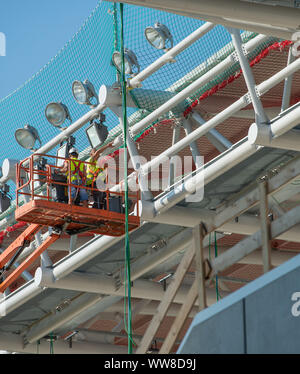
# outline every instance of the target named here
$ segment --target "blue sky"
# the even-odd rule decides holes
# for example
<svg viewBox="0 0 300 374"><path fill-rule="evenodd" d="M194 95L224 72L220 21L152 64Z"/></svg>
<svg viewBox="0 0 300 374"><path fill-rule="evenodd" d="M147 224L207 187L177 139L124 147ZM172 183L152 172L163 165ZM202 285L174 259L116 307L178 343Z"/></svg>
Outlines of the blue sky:
<svg viewBox="0 0 300 374"><path fill-rule="evenodd" d="M111 85L116 80L116 73L111 63L111 56L114 46L114 24L111 10L113 6L112 2L103 1L90 18L91 11L98 5L98 0L55 0L51 1L29 0L13 0L2 6L0 17L0 32L5 33L7 40L7 55L0 58L0 128L8 130L0 141L0 164L5 157L20 159L28 156L29 152L18 145L14 138L15 130L29 124L38 130L43 145L57 134L57 130L47 122L44 112L47 104L53 101L60 101L68 106L73 121L85 114L90 108L76 104L71 92L72 82L76 79L82 80L89 79L94 85L97 93L102 84ZM145 40L144 29L158 21L166 25L172 33L175 44L199 27L204 21L188 18L151 9L125 5L124 10L124 45L135 51L142 70L157 59L163 52L155 49ZM217 27L176 57L176 64L167 64L143 83L143 87L158 90L165 90L183 76L190 73L198 65L225 45L230 39L228 32L220 27ZM76 132L76 146L84 150L88 145L84 128ZM110 111L106 111L106 124L111 131L119 123ZM148 107L157 105L155 96L146 99ZM145 104L141 98L140 107Z"/></svg>
<svg viewBox="0 0 300 374"><path fill-rule="evenodd" d="M50 60L78 30L90 13L96 6L99 0L53 0L49 1L33 0L12 0L8 1L1 1L0 18L0 32L4 33L6 38L6 56L0 56L0 99L6 96L16 89L34 74Z"/></svg>
<svg viewBox="0 0 300 374"><path fill-rule="evenodd" d="M71 93L72 82L76 79L80 80L89 79L94 85L97 93L102 84L110 85L115 82L116 73L111 63L111 57L114 47L114 24L111 10L113 6L112 2L103 1L90 18L88 17L98 4L98 0L54 0L50 1L30 0L13 0L2 4L0 16L0 31L6 35L7 46L6 57L0 57L0 128L4 131L4 135L0 140L0 166L6 157L22 160L31 153L20 147L15 140L14 134L17 129L29 124L38 130L43 145L55 136L58 130L49 124L44 113L46 105L53 101L60 101L67 105L74 121L86 113L90 108L76 103ZM144 34L145 27L152 25L158 21L166 25L170 30L176 44L200 26L204 21L188 18L151 9L126 5L124 9L124 46L135 51L142 70L157 59L164 52L154 49L146 40ZM230 41L230 34L223 28L218 26L175 58L177 63L167 64L143 83L143 87L159 91L166 89L187 74ZM76 132L76 147L81 150L89 146L84 127ZM106 124L112 132L119 122L110 110L106 110ZM155 96L145 98L149 107L157 105ZM145 97L138 104L143 108ZM55 153L56 148L50 152Z"/></svg>

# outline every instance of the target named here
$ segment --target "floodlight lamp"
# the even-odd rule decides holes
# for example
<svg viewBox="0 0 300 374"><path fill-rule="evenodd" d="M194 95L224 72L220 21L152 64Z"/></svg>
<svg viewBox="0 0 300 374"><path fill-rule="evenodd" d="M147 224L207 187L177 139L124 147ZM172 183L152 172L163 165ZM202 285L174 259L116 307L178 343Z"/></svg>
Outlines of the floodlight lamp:
<svg viewBox="0 0 300 374"><path fill-rule="evenodd" d="M16 140L20 146L26 149L33 150L34 150L34 146L37 140L38 141L39 141L41 147L41 141L38 133L36 129L30 125L26 124L23 128L17 129L15 132L15 136Z"/></svg>
<svg viewBox="0 0 300 374"><path fill-rule="evenodd" d="M90 81L86 80L82 82L77 80L75 80L72 85L72 92L73 96L77 102L79 104L84 105L88 105L91 107L96 107L97 104L98 106L99 101L95 89L93 85ZM96 104L91 101L92 98L96 99Z"/></svg>
<svg viewBox="0 0 300 374"><path fill-rule="evenodd" d="M124 53L125 74L131 75L135 75L139 73L140 71L140 67L136 56L133 51L130 50L126 48L125 47L124 52ZM112 62L119 72L122 72L122 57L121 52L117 51L115 51L112 56Z"/></svg>
<svg viewBox="0 0 300 374"><path fill-rule="evenodd" d="M145 30L145 36L148 42L155 48L159 50L163 50L166 51L172 48L173 46L173 39L172 35L169 30L166 26L158 22L152 27L147 27ZM165 45L170 44L169 48Z"/></svg>
<svg viewBox="0 0 300 374"><path fill-rule="evenodd" d="M103 144L107 138L108 134L108 128L102 123L103 121L98 122L94 121L92 121L90 125L86 130L86 133L90 144L92 148L97 148Z"/></svg>
<svg viewBox="0 0 300 374"><path fill-rule="evenodd" d="M45 115L48 121L55 127L59 127L64 123L66 119L69 119L71 123L71 117L68 109L67 106L60 102L52 102L47 105L47 106L45 110Z"/></svg>

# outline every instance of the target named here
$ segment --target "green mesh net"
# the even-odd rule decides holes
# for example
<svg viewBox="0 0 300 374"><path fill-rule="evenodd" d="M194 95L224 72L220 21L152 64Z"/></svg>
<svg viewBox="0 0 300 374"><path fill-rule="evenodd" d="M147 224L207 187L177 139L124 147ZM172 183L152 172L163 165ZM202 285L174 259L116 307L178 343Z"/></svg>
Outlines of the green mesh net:
<svg viewBox="0 0 300 374"><path fill-rule="evenodd" d="M0 101L0 123L2 128L7 130L0 141L0 164L6 158L22 159L30 155L29 151L21 148L15 140L14 135L16 129L29 123L37 129L44 144L58 134L58 130L48 123L44 113L46 105L53 101L60 101L68 106L73 122L90 110L87 106L77 104L71 94L72 81L90 79L97 92L102 84L111 85L116 82L117 72L111 62L112 52L119 49L118 30L120 22L117 6L110 2L100 1L95 9L77 33L58 53L54 58L22 86ZM176 61L167 64L143 82L143 89L152 90L152 95L140 95L138 89L131 90L131 95L137 106L136 108L128 108L128 118L130 127L145 117L162 103L162 91L168 98L180 91L229 55L233 50L230 34L223 26L218 25L176 57ZM159 22L166 25L172 34L175 45L202 25L203 21L147 8L125 5L124 10L125 34L124 46L135 52L142 70L161 56L165 52L154 48L147 42L144 32L145 28ZM190 104L197 97L239 70L239 64L237 63L201 88L177 107L176 115ZM106 110L106 123L110 133L107 141L121 133L117 118L110 110ZM82 159L90 149L84 126L74 134L76 138L76 146L82 153ZM275 40L271 39L260 46L250 55L254 56ZM242 36L244 43L257 35L253 33L243 31ZM175 113L167 113L158 119L173 117ZM56 148L49 153L56 154Z"/></svg>

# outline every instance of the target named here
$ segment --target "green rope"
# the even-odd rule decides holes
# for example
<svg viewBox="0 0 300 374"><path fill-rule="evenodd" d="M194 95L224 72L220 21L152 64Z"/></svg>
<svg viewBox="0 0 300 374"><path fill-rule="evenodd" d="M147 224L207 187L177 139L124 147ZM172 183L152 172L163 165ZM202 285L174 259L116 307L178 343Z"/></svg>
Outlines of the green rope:
<svg viewBox="0 0 300 374"><path fill-rule="evenodd" d="M123 5L121 2L120 5L121 35L120 41L121 57L122 69L121 76L122 98L123 122L124 146L123 144L124 152L124 165L125 197L125 288L128 284L127 295L128 310L127 321L128 349L128 353L131 354L132 352L132 326L131 303L131 285L130 262L130 253L129 236L128 213L129 215L128 206L128 172L127 168L128 164L127 159L127 114L126 91L125 64L124 52L124 48L123 9ZM125 290L126 293L126 287Z"/></svg>
<svg viewBox="0 0 300 374"><path fill-rule="evenodd" d="M118 31L118 23L117 12L117 8L116 3L114 3L112 8L113 20L113 27L114 31L113 38L113 52L117 51L119 50ZM116 71L116 79L119 83L120 81L120 74L117 68Z"/></svg>
<svg viewBox="0 0 300 374"><path fill-rule="evenodd" d="M216 232L214 232L214 238L215 254L215 259L218 255L217 240L216 236ZM218 277L217 274L215 278L216 280L216 292L217 302L220 298L220 297L218 285Z"/></svg>
<svg viewBox="0 0 300 374"><path fill-rule="evenodd" d="M53 345L54 347L53 340L53 336L51 331L50 336L50 354L54 354L54 348Z"/></svg>
<svg viewBox="0 0 300 374"><path fill-rule="evenodd" d="M39 350L40 340L37 340L37 354L39 354Z"/></svg>
<svg viewBox="0 0 300 374"><path fill-rule="evenodd" d="M216 274L215 280L216 294L217 302L220 298L218 283L218 277ZM218 255L218 251L217 244L216 232L214 232L214 243L215 255L215 259ZM209 261L211 261L211 232L209 235Z"/></svg>

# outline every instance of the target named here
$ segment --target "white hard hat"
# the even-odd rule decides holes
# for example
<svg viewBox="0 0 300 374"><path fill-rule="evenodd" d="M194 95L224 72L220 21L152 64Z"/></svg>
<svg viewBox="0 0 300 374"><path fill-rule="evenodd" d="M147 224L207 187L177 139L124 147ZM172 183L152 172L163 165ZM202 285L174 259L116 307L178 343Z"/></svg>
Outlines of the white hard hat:
<svg viewBox="0 0 300 374"><path fill-rule="evenodd" d="M79 154L78 150L74 147L72 147L69 151L68 153L70 154L74 153Z"/></svg>

